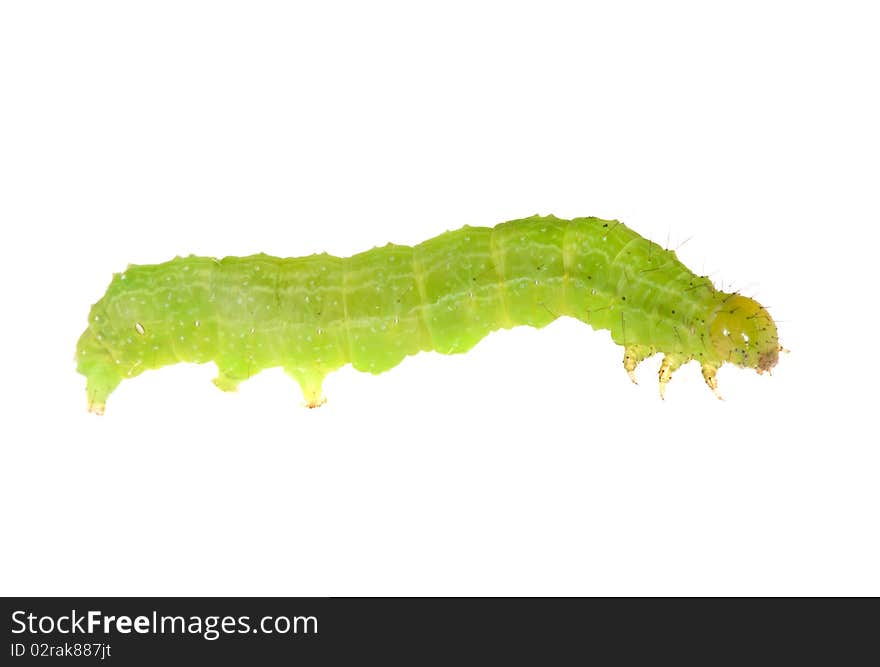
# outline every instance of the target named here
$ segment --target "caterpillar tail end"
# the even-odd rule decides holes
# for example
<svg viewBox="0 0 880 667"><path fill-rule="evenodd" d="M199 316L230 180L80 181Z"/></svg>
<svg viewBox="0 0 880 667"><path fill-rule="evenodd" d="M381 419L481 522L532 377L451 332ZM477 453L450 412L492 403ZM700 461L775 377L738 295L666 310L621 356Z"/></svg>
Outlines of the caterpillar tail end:
<svg viewBox="0 0 880 667"><path fill-rule="evenodd" d="M104 414L108 397L120 382L121 378L99 374L87 375L87 408L89 412L99 416Z"/></svg>
<svg viewBox="0 0 880 667"><path fill-rule="evenodd" d="M89 398L88 405L88 412L100 416L104 415L106 406L106 401L94 401Z"/></svg>
<svg viewBox="0 0 880 667"><path fill-rule="evenodd" d="M118 365L100 340L91 330L87 329L78 342L76 355L77 367L78 372L85 376L87 381L86 388L87 406L88 412L103 416L108 398L122 380Z"/></svg>
<svg viewBox="0 0 880 667"><path fill-rule="evenodd" d="M99 367L83 374L87 376L86 398L87 396L87 408L89 412L98 415L104 415L107 400L109 396L122 380L118 375L106 371ZM114 372L115 369L108 369Z"/></svg>

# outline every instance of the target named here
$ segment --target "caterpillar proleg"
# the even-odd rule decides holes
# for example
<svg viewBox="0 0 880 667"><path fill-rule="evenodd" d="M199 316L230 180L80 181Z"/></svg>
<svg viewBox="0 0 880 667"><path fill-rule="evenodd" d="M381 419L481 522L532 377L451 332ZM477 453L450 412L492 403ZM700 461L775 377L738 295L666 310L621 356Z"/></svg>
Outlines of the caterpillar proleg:
<svg viewBox="0 0 880 667"><path fill-rule="evenodd" d="M389 244L344 259L326 254L282 259L263 254L218 259L188 255L157 265L133 265L115 275L104 296L90 310L88 327L77 342L78 371L87 377L88 409L102 414L108 397L122 380L177 362L217 363L216 386L229 391L265 368L281 367L301 385L308 407L323 404L322 383L327 374L349 363L360 372L381 373L399 364L406 356L432 350L445 354L466 352L493 330L523 325L539 328L562 316L573 317L597 329L609 329L613 341L624 348L623 366L634 383L637 364L658 352L664 355L659 374L661 397L674 371L689 360L699 361L706 384L718 395L716 371L725 362L764 373L776 365L780 349L775 322L761 305L746 296L717 290L708 278L693 274L668 250L644 238L617 221L589 217L565 220L550 216L534 216L489 227L466 227L445 233L412 247Z"/></svg>

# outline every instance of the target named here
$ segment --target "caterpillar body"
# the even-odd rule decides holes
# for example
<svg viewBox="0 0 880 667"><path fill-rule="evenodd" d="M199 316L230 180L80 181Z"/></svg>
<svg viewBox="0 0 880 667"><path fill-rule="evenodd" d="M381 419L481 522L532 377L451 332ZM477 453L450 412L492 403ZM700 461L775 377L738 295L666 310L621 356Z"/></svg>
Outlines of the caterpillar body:
<svg viewBox="0 0 880 667"><path fill-rule="evenodd" d="M624 347L623 365L634 383L636 365L656 352L664 355L659 374L661 396L674 371L689 360L699 361L706 384L717 394L716 370L725 362L763 372L775 366L780 349L776 327L766 309L750 298L717 290L708 278L693 274L668 250L644 238L617 221L589 217L564 220L546 215L504 222L492 228L464 226L411 247L391 244L345 258L322 254L296 258L278 258L263 254L219 259L189 255L156 265L133 265L115 275L104 296L91 308L88 326L77 345L78 371L87 377L88 409L101 415L108 397L122 380L177 362L217 363L216 386L229 391L264 368L281 367L300 384L309 407L323 404L322 383L327 374L349 363L357 370L378 374L399 364L406 356L432 350L445 354L466 352L493 330L523 325L540 328L561 316L573 317L599 329L608 329L614 342Z"/></svg>

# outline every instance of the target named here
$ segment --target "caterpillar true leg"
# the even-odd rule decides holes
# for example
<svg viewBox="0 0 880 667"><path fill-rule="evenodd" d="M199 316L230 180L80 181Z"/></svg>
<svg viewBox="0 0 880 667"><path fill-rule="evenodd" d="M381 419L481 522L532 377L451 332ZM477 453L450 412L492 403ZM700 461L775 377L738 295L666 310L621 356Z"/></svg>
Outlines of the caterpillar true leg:
<svg viewBox="0 0 880 667"><path fill-rule="evenodd" d="M623 365L629 377L634 384L638 384L634 371L637 366L647 358L654 354L655 350L651 346L637 345L629 345L625 347Z"/></svg>
<svg viewBox="0 0 880 667"><path fill-rule="evenodd" d="M707 385L719 400L723 400L723 398L720 394L718 388L718 384L716 376L717 372L717 367L707 364L702 364L702 374Z"/></svg>
<svg viewBox="0 0 880 667"><path fill-rule="evenodd" d="M684 363L689 359L680 355L670 354L664 356L659 372L659 387L661 399L665 399L665 388L671 378L673 372L679 368Z"/></svg>

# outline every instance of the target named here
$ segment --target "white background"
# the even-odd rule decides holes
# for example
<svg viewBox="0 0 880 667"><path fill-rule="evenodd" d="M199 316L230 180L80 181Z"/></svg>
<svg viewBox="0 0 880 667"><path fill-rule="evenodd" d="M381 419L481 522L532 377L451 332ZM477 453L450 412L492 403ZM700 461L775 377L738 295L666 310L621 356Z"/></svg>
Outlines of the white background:
<svg viewBox="0 0 880 667"><path fill-rule="evenodd" d="M0 223L2 227L2 425L0 594L181 595L506 594L880 594L876 388L878 171L877 24L869 2L446 3L5 2L0 13ZM324 384L330 402L319 410L305 410L298 387L279 370L267 371L229 396L212 387L213 365L169 367L121 384L102 419L89 414L72 355L89 307L126 263L158 263L179 254L349 254L388 242L415 243L462 224L487 225L536 213L617 218L677 252L690 268L767 303L788 349L771 378L726 366L718 375L726 402L714 400L693 364L678 371L663 403L657 396L655 358L639 369L641 385L630 385L610 337L572 320L493 334L465 356L421 355L378 377L343 368Z"/></svg>

